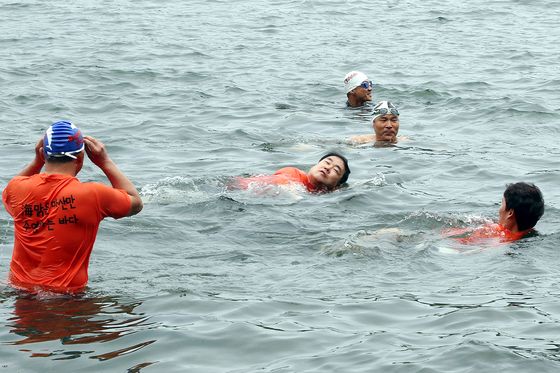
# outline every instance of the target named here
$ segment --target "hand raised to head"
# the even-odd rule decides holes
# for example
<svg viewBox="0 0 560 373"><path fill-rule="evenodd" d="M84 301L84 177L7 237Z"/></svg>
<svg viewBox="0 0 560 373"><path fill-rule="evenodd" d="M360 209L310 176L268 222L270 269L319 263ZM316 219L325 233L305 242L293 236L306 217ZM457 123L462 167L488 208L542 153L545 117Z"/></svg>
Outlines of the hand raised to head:
<svg viewBox="0 0 560 373"><path fill-rule="evenodd" d="M103 143L100 141L90 136L84 136L85 149L88 156L91 161L96 165L101 168L108 162L111 161Z"/></svg>
<svg viewBox="0 0 560 373"><path fill-rule="evenodd" d="M38 162L43 163L45 162L45 159L43 149L44 145L43 141L44 141L42 136L39 141L36 143L35 148L35 155L36 161L40 161Z"/></svg>

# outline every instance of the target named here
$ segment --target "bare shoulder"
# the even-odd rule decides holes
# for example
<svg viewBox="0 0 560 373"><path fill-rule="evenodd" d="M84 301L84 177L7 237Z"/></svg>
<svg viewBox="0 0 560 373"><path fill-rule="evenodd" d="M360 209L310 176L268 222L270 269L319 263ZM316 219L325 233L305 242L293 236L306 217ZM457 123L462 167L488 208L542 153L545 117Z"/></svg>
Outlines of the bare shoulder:
<svg viewBox="0 0 560 373"><path fill-rule="evenodd" d="M373 142L375 142L375 135L373 134L370 134L366 135L357 135L350 138L349 141L350 144L363 144Z"/></svg>

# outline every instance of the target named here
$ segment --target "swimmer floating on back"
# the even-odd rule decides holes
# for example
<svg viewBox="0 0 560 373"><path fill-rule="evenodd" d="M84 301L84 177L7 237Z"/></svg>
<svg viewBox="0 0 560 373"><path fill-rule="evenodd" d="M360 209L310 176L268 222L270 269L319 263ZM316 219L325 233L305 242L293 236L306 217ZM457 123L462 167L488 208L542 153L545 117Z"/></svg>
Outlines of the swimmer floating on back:
<svg viewBox="0 0 560 373"><path fill-rule="evenodd" d="M340 154L335 152L330 152L323 156L316 165L313 166L307 173L295 167L286 167L277 171L272 175L267 175L236 179L234 187L246 189L252 184L277 185L284 185L294 183L304 185L309 192L322 192L333 191L346 182L350 173L350 169L346 158Z"/></svg>
<svg viewBox="0 0 560 373"><path fill-rule="evenodd" d="M353 136L349 141L353 144L375 143L375 145L385 145L397 143L397 136L400 124L399 119L399 112L395 105L388 101L380 101L374 108L372 114L372 123L374 134Z"/></svg>

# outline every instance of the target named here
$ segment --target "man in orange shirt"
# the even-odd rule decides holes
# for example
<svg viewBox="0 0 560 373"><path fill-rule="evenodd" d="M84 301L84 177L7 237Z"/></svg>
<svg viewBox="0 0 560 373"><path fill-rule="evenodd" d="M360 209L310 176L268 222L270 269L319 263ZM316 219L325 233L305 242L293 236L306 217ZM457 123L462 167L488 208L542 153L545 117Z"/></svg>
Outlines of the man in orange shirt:
<svg viewBox="0 0 560 373"><path fill-rule="evenodd" d="M119 218L136 214L141 211L143 204L136 188L110 158L103 144L93 137L83 136L80 130L70 122L60 121L51 125L43 138L35 145L35 159L9 182L2 194L4 206L14 220L15 237L9 279L14 287L34 292L40 289L61 292L79 292L87 285L89 260L100 222L105 217ZM84 150L91 161L105 173L113 187L98 183L82 183L76 177L84 163Z"/></svg>
<svg viewBox="0 0 560 373"><path fill-rule="evenodd" d="M266 184L283 185L292 183L301 184L310 192L319 192L332 191L347 181L350 171L347 159L339 153L332 152L323 156L316 165L311 168L307 173L295 167L286 167L277 171L272 175L267 175L244 178L237 179L236 186L242 188L247 188L251 184Z"/></svg>
<svg viewBox="0 0 560 373"><path fill-rule="evenodd" d="M498 215L498 223L484 225L473 230L463 229L449 229L444 231L444 235L451 237L464 244L474 244L492 240L496 240L500 243L516 241L532 233L535 225L544 213L544 201L541 191L534 184L522 182L519 182L508 185L504 193Z"/></svg>

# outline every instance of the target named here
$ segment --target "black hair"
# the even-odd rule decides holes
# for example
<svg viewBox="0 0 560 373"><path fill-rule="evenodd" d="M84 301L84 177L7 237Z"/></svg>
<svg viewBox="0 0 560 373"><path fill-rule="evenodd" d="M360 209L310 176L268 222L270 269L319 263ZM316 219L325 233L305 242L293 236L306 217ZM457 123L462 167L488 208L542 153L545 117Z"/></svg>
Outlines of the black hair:
<svg viewBox="0 0 560 373"><path fill-rule="evenodd" d="M514 211L518 228L521 231L533 228L544 213L544 202L542 194L538 187L531 183L518 182L516 183L508 184L504 193L505 204L506 210L514 209Z"/></svg>
<svg viewBox="0 0 560 373"><path fill-rule="evenodd" d="M52 156L47 156L45 157L45 161L51 163L58 163L56 164L68 163L75 160L75 159L65 155L60 155L56 156L50 155Z"/></svg>
<svg viewBox="0 0 560 373"><path fill-rule="evenodd" d="M341 153L333 152L329 152L320 158L319 162L328 157L334 156L339 158L343 161L345 169L345 170L340 180L338 181L337 186L344 184L347 180L351 172L349 167L347 158L340 154Z"/></svg>

